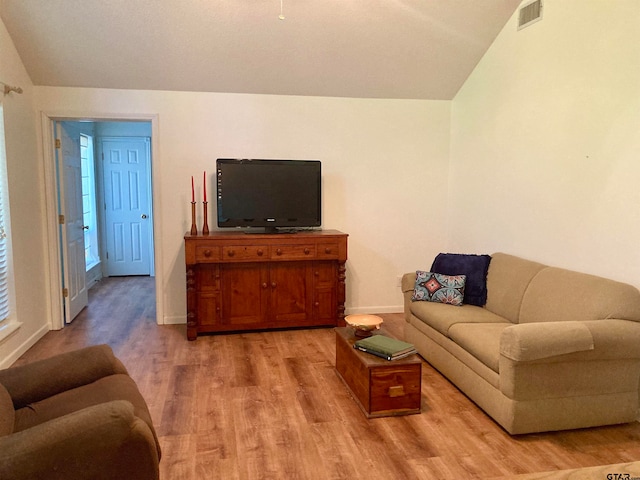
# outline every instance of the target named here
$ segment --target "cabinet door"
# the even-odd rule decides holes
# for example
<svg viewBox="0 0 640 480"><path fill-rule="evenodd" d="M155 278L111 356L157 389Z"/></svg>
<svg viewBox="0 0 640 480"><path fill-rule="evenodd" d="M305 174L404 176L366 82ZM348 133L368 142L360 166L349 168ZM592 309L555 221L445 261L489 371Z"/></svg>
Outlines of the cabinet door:
<svg viewBox="0 0 640 480"><path fill-rule="evenodd" d="M255 263L239 263L235 264L220 265L221 274L220 281L222 303L221 315L223 324L236 326L240 329L252 327L257 328L265 328L267 324L264 319L267 311L269 294L271 289L268 275L269 269L268 265Z"/></svg>
<svg viewBox="0 0 640 480"><path fill-rule="evenodd" d="M336 287L337 277L337 265L333 262L314 262L313 267L314 288L313 291L313 312L316 323L320 325L336 324L337 318L337 291Z"/></svg>
<svg viewBox="0 0 640 480"><path fill-rule="evenodd" d="M308 325L312 320L312 299L310 293L313 283L310 262L281 262L271 264L270 271L270 286L271 292L269 310L270 320L279 326L296 325Z"/></svg>
<svg viewBox="0 0 640 480"><path fill-rule="evenodd" d="M217 265L208 265L202 264L197 268L196 275L196 283L197 287L196 298L196 313L198 321L198 325L205 326L218 325L220 321L219 268Z"/></svg>

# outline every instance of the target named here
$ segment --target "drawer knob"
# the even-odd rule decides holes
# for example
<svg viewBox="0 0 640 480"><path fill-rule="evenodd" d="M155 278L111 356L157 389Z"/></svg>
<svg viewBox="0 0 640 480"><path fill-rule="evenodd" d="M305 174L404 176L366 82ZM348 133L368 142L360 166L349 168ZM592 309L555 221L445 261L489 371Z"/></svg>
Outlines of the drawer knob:
<svg viewBox="0 0 640 480"><path fill-rule="evenodd" d="M257 250L257 255L259 256L263 256L264 253L263 248L262 250L261 248Z"/></svg>
<svg viewBox="0 0 640 480"><path fill-rule="evenodd" d="M314 304L315 307L317 307L321 304L320 303L316 301Z"/></svg>
<svg viewBox="0 0 640 480"><path fill-rule="evenodd" d="M272 288L275 289L277 285L276 282L272 282L271 285Z"/></svg>
<svg viewBox="0 0 640 480"><path fill-rule="evenodd" d="M212 251L208 249L207 248L204 252L204 256L207 257L211 257L212 253Z"/></svg>
<svg viewBox="0 0 640 480"><path fill-rule="evenodd" d="M319 271L314 271L314 276L318 277L319 275Z"/></svg>
<svg viewBox="0 0 640 480"><path fill-rule="evenodd" d="M310 249L309 248L305 248L304 250L304 254L307 255L310 253Z"/></svg>
<svg viewBox="0 0 640 480"><path fill-rule="evenodd" d="M235 251L233 250L229 250L228 252L228 256L231 257L233 257L235 255Z"/></svg>
<svg viewBox="0 0 640 480"><path fill-rule="evenodd" d="M276 251L276 253L278 256L282 255L282 251L279 247Z"/></svg>
<svg viewBox="0 0 640 480"><path fill-rule="evenodd" d="M325 253L328 254L332 253L331 252L331 248L330 247L326 247L325 249Z"/></svg>

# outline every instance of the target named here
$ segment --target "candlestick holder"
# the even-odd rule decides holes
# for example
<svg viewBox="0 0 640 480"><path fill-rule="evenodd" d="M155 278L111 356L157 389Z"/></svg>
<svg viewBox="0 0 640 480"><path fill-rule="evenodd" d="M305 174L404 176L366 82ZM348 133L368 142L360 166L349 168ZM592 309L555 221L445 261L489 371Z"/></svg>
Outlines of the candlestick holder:
<svg viewBox="0 0 640 480"><path fill-rule="evenodd" d="M196 202L192 200L191 205L191 209L192 221L190 233L192 235L197 235L196 214Z"/></svg>
<svg viewBox="0 0 640 480"><path fill-rule="evenodd" d="M209 235L209 230L207 216L207 208L208 202L204 200L203 205L203 218L204 216L202 234L205 235Z"/></svg>

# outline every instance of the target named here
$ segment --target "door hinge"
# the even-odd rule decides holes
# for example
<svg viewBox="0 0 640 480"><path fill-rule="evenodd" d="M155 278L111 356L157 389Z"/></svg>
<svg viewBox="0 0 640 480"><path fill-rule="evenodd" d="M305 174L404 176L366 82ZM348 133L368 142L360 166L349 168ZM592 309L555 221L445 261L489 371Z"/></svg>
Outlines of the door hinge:
<svg viewBox="0 0 640 480"><path fill-rule="evenodd" d="M56 149L60 149L61 147L61 140L59 139L55 139L55 147Z"/></svg>
<svg viewBox="0 0 640 480"><path fill-rule="evenodd" d="M63 288L62 293L63 293L63 297L65 298L69 296L69 293L68 288Z"/></svg>
<svg viewBox="0 0 640 480"><path fill-rule="evenodd" d="M65 223L65 216L63 215L59 215L59 223L60 225L64 225Z"/></svg>

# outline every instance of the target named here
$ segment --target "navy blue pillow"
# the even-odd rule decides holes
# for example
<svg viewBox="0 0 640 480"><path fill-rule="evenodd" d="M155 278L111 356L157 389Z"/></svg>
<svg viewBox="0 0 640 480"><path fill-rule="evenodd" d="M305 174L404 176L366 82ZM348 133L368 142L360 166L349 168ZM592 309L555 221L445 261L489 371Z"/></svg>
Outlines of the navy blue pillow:
<svg viewBox="0 0 640 480"><path fill-rule="evenodd" d="M430 271L433 272L448 275L466 275L466 282L464 294L464 303L479 306L483 306L486 304L487 296L486 277L491 259L491 255L460 254L440 253L435 258Z"/></svg>

